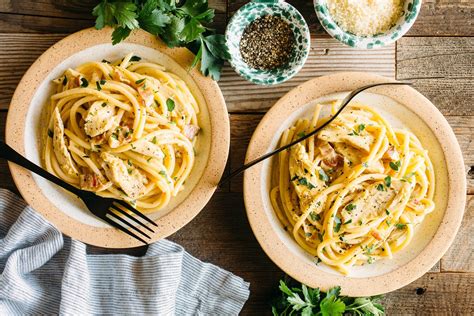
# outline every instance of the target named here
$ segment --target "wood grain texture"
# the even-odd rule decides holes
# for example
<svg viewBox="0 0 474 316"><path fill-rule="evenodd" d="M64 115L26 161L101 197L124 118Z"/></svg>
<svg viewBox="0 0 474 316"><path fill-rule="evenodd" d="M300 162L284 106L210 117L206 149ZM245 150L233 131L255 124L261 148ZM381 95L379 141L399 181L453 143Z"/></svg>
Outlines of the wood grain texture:
<svg viewBox="0 0 474 316"><path fill-rule="evenodd" d="M450 248L446 254L443 257L441 261L441 272L474 272L474 240L473 236L474 232L474 196L468 196L462 225L457 234L456 241Z"/></svg>
<svg viewBox="0 0 474 316"><path fill-rule="evenodd" d="M414 87L434 103L444 115L474 115L474 70L474 37L458 37L454 38L434 37L404 37L397 42L397 79L410 81L415 83Z"/></svg>
<svg viewBox="0 0 474 316"><path fill-rule="evenodd" d="M431 315L472 315L474 312L474 281L474 273L427 273L424 276L403 288L386 295L384 301L387 315L404 315L408 316Z"/></svg>
<svg viewBox="0 0 474 316"><path fill-rule="evenodd" d="M311 42L311 49L310 54L303 68L295 77L284 83L276 86L259 86L251 83L245 80L235 73L230 66L225 66L222 77L219 84L225 97L229 112L237 112L260 111L265 110L272 106L280 97L294 87L312 78L336 72L349 71L358 71L369 72L392 78L395 76L395 45L390 45L381 49L366 51L352 48L345 46L334 39L326 38L313 38Z"/></svg>
<svg viewBox="0 0 474 316"><path fill-rule="evenodd" d="M0 95L0 109L7 109L11 100L13 94L22 76L31 65L42 53L59 40L66 36L65 34L9 34L1 33L0 38L0 91L3 91ZM3 30L0 24L0 30Z"/></svg>
<svg viewBox="0 0 474 316"><path fill-rule="evenodd" d="M0 0L0 28L1 32L16 33L72 33L88 27L94 26L95 17L91 15L92 9L98 2L97 0L74 1L64 0L46 0L36 1ZM212 0L208 2L210 6L215 9L215 14L214 22L209 26L223 32L225 27L227 18L226 13L226 1L222 0Z"/></svg>
<svg viewBox="0 0 474 316"><path fill-rule="evenodd" d="M474 11L474 2L470 0L423 0L421 11L415 23L408 33L407 36L472 36L474 33L474 25L473 21ZM311 32L316 35L330 36L324 30L320 24L315 13L312 0L289 0L288 2L294 6L301 12L308 24ZM231 17L234 12L244 4L248 2L247 0L229 1L229 7L228 13Z"/></svg>

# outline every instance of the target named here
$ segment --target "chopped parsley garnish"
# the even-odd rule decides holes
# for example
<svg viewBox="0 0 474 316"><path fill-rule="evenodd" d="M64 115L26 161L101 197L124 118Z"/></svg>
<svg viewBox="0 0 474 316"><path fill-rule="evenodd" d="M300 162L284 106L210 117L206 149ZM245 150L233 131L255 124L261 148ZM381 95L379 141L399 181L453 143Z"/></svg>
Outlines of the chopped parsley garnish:
<svg viewBox="0 0 474 316"><path fill-rule="evenodd" d="M369 256L367 260L368 264L372 264L375 260L373 257Z"/></svg>
<svg viewBox="0 0 474 316"><path fill-rule="evenodd" d="M88 87L89 83L86 78L81 78L81 87L86 88L84 87Z"/></svg>
<svg viewBox="0 0 474 316"><path fill-rule="evenodd" d="M384 182L386 186L386 187L390 187L391 185L391 178L392 177L388 176L384 178Z"/></svg>
<svg viewBox="0 0 474 316"><path fill-rule="evenodd" d="M111 63L107 60L103 59L102 62L102 63L106 63L109 64Z"/></svg>
<svg viewBox="0 0 474 316"><path fill-rule="evenodd" d="M106 80L102 80L104 79L100 80L100 84L103 85L106 83Z"/></svg>
<svg viewBox="0 0 474 316"><path fill-rule="evenodd" d="M156 136L154 136L151 142L154 144L158 143L157 142L157 140Z"/></svg>
<svg viewBox="0 0 474 316"><path fill-rule="evenodd" d="M390 212L387 208L385 211L387 215L390 215Z"/></svg>
<svg viewBox="0 0 474 316"><path fill-rule="evenodd" d="M102 107L106 107L107 105L106 101L105 103L104 101L101 105Z"/></svg>
<svg viewBox="0 0 474 316"><path fill-rule="evenodd" d="M152 157L151 157L147 159L148 164L151 160L152 158Z"/></svg>
<svg viewBox="0 0 474 316"><path fill-rule="evenodd" d="M369 163L366 162L362 163L363 167L368 168L368 164Z"/></svg>
<svg viewBox="0 0 474 316"><path fill-rule="evenodd" d="M128 174L132 174L132 169L128 168L128 170L127 168Z"/></svg>
<svg viewBox="0 0 474 316"><path fill-rule="evenodd" d="M356 205L352 204L348 204L350 205L347 205L345 209L349 212L350 212L356 208Z"/></svg>
<svg viewBox="0 0 474 316"><path fill-rule="evenodd" d="M130 60L132 62L137 62L141 60L141 57L137 56L135 56L135 55L131 57Z"/></svg>
<svg viewBox="0 0 474 316"><path fill-rule="evenodd" d="M174 100L173 100L169 98L168 98L166 102L167 108L169 112L170 110L170 112L174 110L175 108L175 104Z"/></svg>
<svg viewBox="0 0 474 316"><path fill-rule="evenodd" d="M166 176L166 172L163 170L162 170L158 173L161 175Z"/></svg>
<svg viewBox="0 0 474 316"><path fill-rule="evenodd" d="M102 89L101 85L100 85L99 81L96 81L96 86L98 91L101 91Z"/></svg>
<svg viewBox="0 0 474 316"><path fill-rule="evenodd" d="M352 223L352 219L350 219L343 224L346 225Z"/></svg>
<svg viewBox="0 0 474 316"><path fill-rule="evenodd" d="M360 134L365 128L365 124L359 124L357 127L357 130Z"/></svg>
<svg viewBox="0 0 474 316"><path fill-rule="evenodd" d="M320 219L320 215L313 212L311 212L310 215L311 220L315 221L319 221Z"/></svg>
<svg viewBox="0 0 474 316"><path fill-rule="evenodd" d="M128 161L128 165L131 166L132 166L132 163L129 159Z"/></svg>
<svg viewBox="0 0 474 316"><path fill-rule="evenodd" d="M112 133L111 136L113 139L118 140L118 134L116 133Z"/></svg>
<svg viewBox="0 0 474 316"><path fill-rule="evenodd" d="M401 161L396 161L398 162L390 162L389 164L390 168L394 170L395 171L399 171L399 169L401 165Z"/></svg>
<svg viewBox="0 0 474 316"><path fill-rule="evenodd" d="M65 86L67 85L68 80L67 76L64 76L64 78L62 82L62 85Z"/></svg>
<svg viewBox="0 0 474 316"><path fill-rule="evenodd" d="M405 228L406 226L407 225L402 223L399 223L395 224L395 226L397 229L401 229L400 230Z"/></svg>
<svg viewBox="0 0 474 316"><path fill-rule="evenodd" d="M311 237L312 235L313 234L308 232L306 233L305 234L306 237Z"/></svg>
<svg viewBox="0 0 474 316"><path fill-rule="evenodd" d="M380 184L377 185L376 188L378 191L386 191L386 189L384 185L380 183Z"/></svg>
<svg viewBox="0 0 474 316"><path fill-rule="evenodd" d="M51 138L53 138L54 134L52 130L50 129L48 129L48 136Z"/></svg>
<svg viewBox="0 0 474 316"><path fill-rule="evenodd" d="M135 84L139 85L140 84L146 80L146 78L141 78L143 79L140 79L136 81L135 80Z"/></svg>
<svg viewBox="0 0 474 316"><path fill-rule="evenodd" d="M334 218L334 222L337 224L334 226L334 231L337 232L339 232L341 227L341 219L339 217L335 216Z"/></svg>
<svg viewBox="0 0 474 316"><path fill-rule="evenodd" d="M323 169L319 169L318 174L319 172L319 178L320 180L325 182L329 181L329 177L328 176Z"/></svg>
<svg viewBox="0 0 474 316"><path fill-rule="evenodd" d="M298 181L299 184L307 186L310 190L311 189L315 188L315 186L305 178L303 177L304 178L299 178Z"/></svg>
<svg viewBox="0 0 474 316"><path fill-rule="evenodd" d="M298 138L302 138L302 137L306 136L305 132L301 132L297 134Z"/></svg>

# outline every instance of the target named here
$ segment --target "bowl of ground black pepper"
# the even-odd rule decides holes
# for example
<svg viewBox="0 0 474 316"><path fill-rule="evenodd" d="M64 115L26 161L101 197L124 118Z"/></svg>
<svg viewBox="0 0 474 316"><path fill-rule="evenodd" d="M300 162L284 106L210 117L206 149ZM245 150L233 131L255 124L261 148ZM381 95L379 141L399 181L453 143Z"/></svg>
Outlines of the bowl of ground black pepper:
<svg viewBox="0 0 474 316"><path fill-rule="evenodd" d="M230 20L226 30L226 44L231 55L230 64L238 74L251 82L262 85L273 85L281 83L293 77L303 66L310 51L310 35L308 26L301 14L294 7L282 0L253 0L239 9Z"/></svg>

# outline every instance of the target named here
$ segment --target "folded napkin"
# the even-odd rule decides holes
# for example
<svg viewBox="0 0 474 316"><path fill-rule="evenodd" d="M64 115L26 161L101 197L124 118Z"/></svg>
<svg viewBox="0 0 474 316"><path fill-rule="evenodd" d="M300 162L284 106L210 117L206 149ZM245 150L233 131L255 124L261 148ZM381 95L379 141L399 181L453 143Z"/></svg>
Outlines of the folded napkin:
<svg viewBox="0 0 474 316"><path fill-rule="evenodd" d="M168 315L235 315L239 313L249 295L249 283L227 271L208 263L204 263L189 254L180 246L165 239L150 245L145 256L139 257L118 254L98 255L87 254L85 244L64 236L55 228L14 194L4 189L0 189L0 315L13 314L141 314Z"/></svg>

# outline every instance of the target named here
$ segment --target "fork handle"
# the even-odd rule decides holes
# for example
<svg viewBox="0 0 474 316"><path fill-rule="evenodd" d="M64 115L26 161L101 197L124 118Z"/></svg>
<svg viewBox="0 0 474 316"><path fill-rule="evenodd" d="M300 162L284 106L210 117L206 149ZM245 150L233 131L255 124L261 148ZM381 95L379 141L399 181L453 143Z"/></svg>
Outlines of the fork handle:
<svg viewBox="0 0 474 316"><path fill-rule="evenodd" d="M37 165L33 163L21 155L4 142L0 140L0 158L2 158L12 162L25 168L62 187L63 188L77 195L80 195L81 190L64 181L43 169Z"/></svg>

